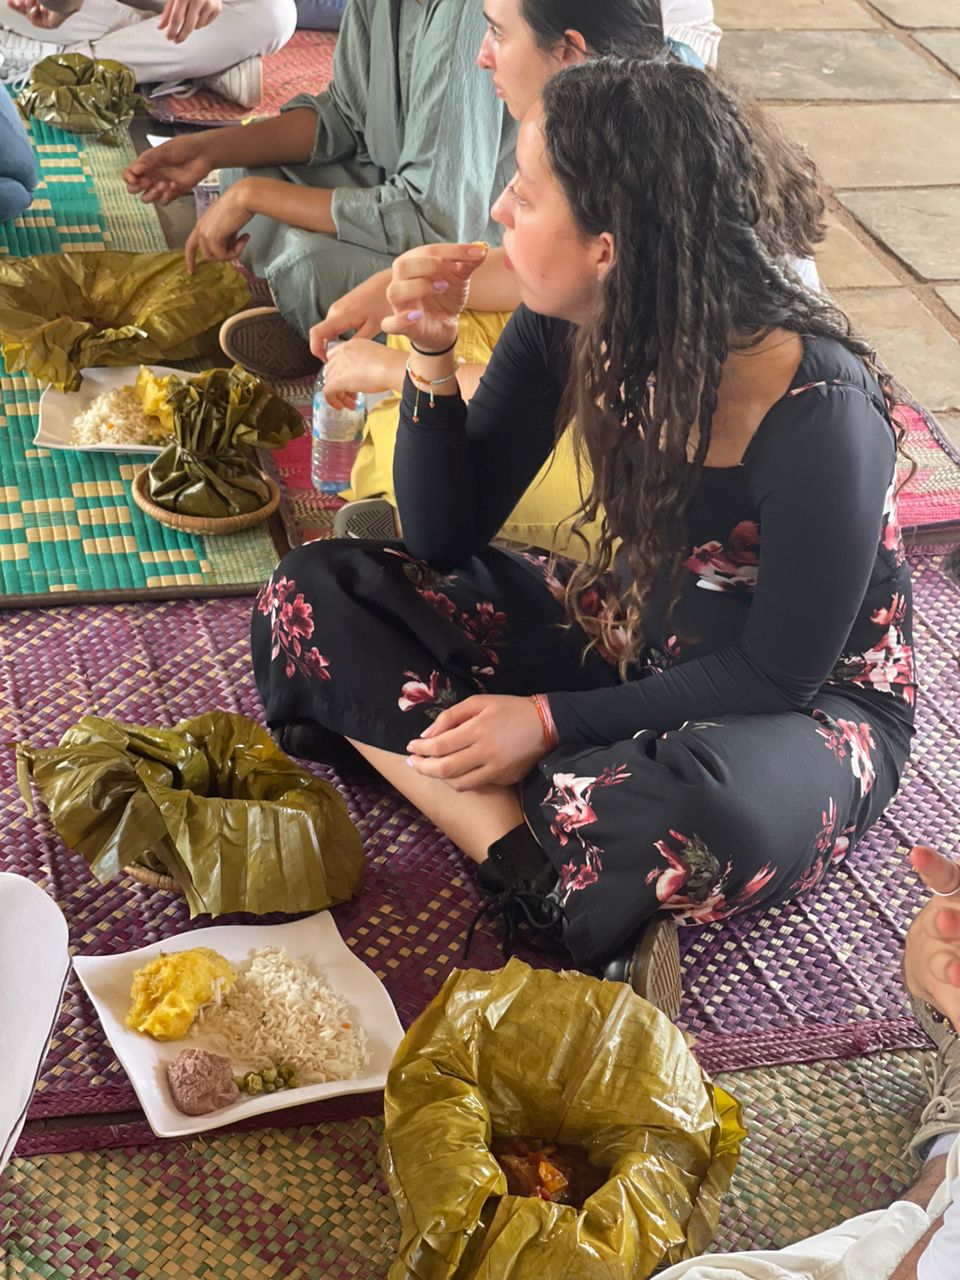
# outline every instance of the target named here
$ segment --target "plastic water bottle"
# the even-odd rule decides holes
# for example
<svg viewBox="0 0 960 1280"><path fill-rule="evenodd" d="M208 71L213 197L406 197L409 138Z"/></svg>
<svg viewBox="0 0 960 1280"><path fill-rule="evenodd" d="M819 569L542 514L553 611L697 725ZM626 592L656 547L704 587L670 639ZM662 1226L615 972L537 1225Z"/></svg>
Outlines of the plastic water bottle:
<svg viewBox="0 0 960 1280"><path fill-rule="evenodd" d="M329 404L324 395L324 368L317 373L313 394L312 427L311 479L314 488L322 492L335 493L349 486L352 468L359 449L366 416L365 396L358 394L356 409L336 409Z"/></svg>

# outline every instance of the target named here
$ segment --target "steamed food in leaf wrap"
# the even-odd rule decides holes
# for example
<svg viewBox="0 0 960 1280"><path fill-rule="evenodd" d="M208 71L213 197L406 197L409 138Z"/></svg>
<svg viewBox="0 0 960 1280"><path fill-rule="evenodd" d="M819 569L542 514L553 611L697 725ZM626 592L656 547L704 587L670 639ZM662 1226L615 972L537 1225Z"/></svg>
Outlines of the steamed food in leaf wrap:
<svg viewBox="0 0 960 1280"><path fill-rule="evenodd" d="M63 843L83 855L103 884L136 863L172 876L186 894L191 916L241 911L256 913L319 911L357 895L363 882L363 849L339 792L282 753L264 729L244 716L217 711L182 722L174 728L126 726L98 716L86 716L65 734L57 748L34 750L21 745L17 754L22 789L28 796L30 771Z"/></svg>
<svg viewBox="0 0 960 1280"><path fill-rule="evenodd" d="M8 372L24 371L64 392L80 388L82 367L115 366L189 359L218 351L218 332L222 321L247 304L250 290L231 263L199 263L194 276L188 276L182 251L146 254L106 251L39 255L0 259L0 349Z"/></svg>
<svg viewBox="0 0 960 1280"><path fill-rule="evenodd" d="M678 1028L623 984L538 969L513 959L499 972L456 971L408 1032L395 1055L386 1086L383 1167L401 1219L401 1242L388 1280L643 1280L658 1267L703 1253L714 1234L744 1134L735 1100L705 1078ZM516 1164L525 1152L536 1170Z"/></svg>
<svg viewBox="0 0 960 1280"><path fill-rule="evenodd" d="M234 516L258 510L269 500L269 489L257 461L256 448L277 449L304 433L304 422L298 411L252 375L235 365L231 370L215 369L184 381L171 375L159 379L147 369L142 369L136 387L145 411L157 414L164 423L168 414L175 438L148 468L148 491L150 499L162 508L185 515L216 518Z"/></svg>
<svg viewBox="0 0 960 1280"><path fill-rule="evenodd" d="M121 141L124 129L144 99L136 91L136 76L128 66L111 59L92 59L79 53L61 53L39 60L31 70L28 84L17 102L25 117L34 116L46 123L75 134L95 134L101 142L116 146Z"/></svg>

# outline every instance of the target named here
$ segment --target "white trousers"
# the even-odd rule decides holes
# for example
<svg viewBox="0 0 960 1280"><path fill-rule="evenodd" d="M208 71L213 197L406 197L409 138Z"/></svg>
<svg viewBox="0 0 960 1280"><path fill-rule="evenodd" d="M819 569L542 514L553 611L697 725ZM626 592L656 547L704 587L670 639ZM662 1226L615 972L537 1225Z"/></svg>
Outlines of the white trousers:
<svg viewBox="0 0 960 1280"><path fill-rule="evenodd" d="M955 1239L960 1201L950 1191L960 1189L960 1137L949 1154L945 1179L926 1208L902 1200L885 1209L861 1215L835 1228L780 1250L706 1256L684 1262L658 1273L657 1280L888 1280L905 1255L913 1248L946 1209L946 1221L922 1257L917 1271L921 1280L955 1280L960 1274L960 1265L943 1270L938 1257L960 1259L960 1252L947 1243L944 1249L935 1248L941 1237Z"/></svg>
<svg viewBox="0 0 960 1280"><path fill-rule="evenodd" d="M23 36L60 45L65 51L118 60L132 68L139 82L159 82L192 79L214 74L253 55L275 52L289 40L296 28L297 14L295 0L224 0L221 14L209 25L192 33L182 44L173 43L158 27L158 15L137 10L114 0L84 0L82 9L53 31L40 30L0 0L0 26Z"/></svg>
<svg viewBox="0 0 960 1280"><path fill-rule="evenodd" d="M714 9L712 0L661 0L661 12L664 31L666 35L689 46L700 58L705 65L712 68L716 66L718 48L722 33L714 21Z"/></svg>

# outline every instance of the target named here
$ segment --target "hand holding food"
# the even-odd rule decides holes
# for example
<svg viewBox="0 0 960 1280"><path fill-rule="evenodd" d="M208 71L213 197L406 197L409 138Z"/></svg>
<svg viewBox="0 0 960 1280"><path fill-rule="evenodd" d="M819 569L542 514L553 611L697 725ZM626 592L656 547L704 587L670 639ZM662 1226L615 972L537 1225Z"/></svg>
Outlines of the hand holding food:
<svg viewBox="0 0 960 1280"><path fill-rule="evenodd" d="M486 258L490 248L484 242L468 244L436 244L408 251L395 259L391 281L386 296L393 313L383 319L382 328L385 333L405 335L424 352L441 352L456 341L459 317L467 304L471 276Z"/></svg>

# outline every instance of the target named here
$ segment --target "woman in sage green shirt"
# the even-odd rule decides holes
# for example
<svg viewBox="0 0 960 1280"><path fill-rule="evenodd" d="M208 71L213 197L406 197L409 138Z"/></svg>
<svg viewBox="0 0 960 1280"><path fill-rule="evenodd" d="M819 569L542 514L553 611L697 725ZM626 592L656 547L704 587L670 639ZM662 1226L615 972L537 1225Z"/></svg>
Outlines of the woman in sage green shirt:
<svg viewBox="0 0 960 1280"><path fill-rule="evenodd" d="M304 336L332 302L416 244L481 239L500 242L488 210L511 174L515 126L473 60L486 28L479 0L349 0L335 51L333 84L320 96L300 95L287 105L279 119L178 137L141 156L125 172L128 189L149 203L164 204L188 191L216 167L227 190L200 221L187 246L188 258L238 259L268 281L283 316Z"/></svg>

